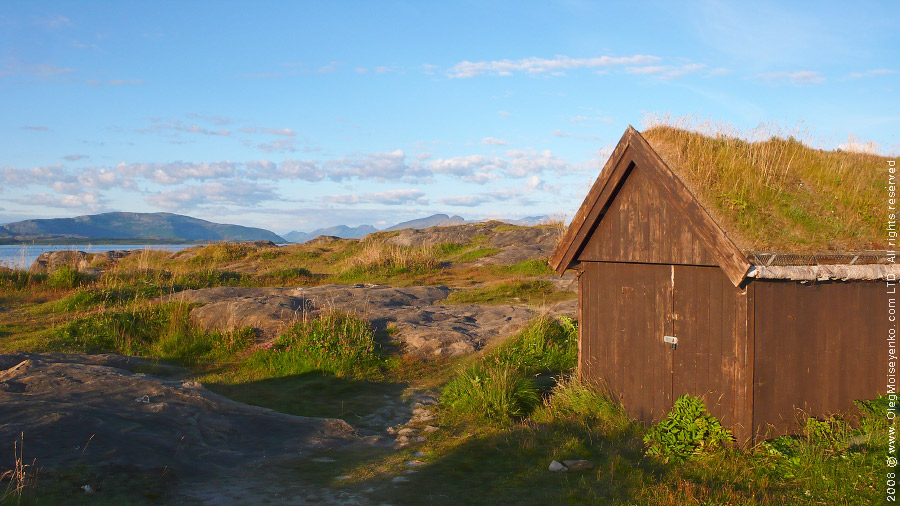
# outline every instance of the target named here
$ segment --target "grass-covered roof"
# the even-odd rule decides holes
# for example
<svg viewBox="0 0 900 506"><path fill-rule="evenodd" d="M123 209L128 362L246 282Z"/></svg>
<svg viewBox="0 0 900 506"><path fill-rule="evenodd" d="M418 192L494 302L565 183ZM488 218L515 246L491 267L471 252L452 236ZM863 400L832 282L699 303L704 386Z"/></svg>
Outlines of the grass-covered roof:
<svg viewBox="0 0 900 506"><path fill-rule="evenodd" d="M670 125L656 125L645 130L642 135L703 204L706 209L740 248L746 251L766 251L808 253L888 249L886 227L888 209L887 202L888 161L898 159L851 151L826 151L812 148L791 137L770 136L767 140L751 141L728 135L705 135Z"/></svg>

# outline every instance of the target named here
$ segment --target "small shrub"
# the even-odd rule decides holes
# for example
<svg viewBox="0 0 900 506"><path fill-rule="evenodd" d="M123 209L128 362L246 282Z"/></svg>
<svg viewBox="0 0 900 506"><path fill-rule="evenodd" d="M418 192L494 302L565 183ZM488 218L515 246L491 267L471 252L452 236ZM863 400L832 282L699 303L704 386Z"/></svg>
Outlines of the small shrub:
<svg viewBox="0 0 900 506"><path fill-rule="evenodd" d="M807 418L804 429L804 433L809 443L822 446L834 450L844 441L849 432L850 428L848 424L842 419L836 416L830 416L822 420L811 417Z"/></svg>
<svg viewBox="0 0 900 506"><path fill-rule="evenodd" d="M373 330L368 323L360 319L343 313L329 312L314 318L305 319L296 323L286 332L267 345L266 349L259 351L250 360L254 367L263 369L269 374L275 376L284 376L314 371L323 371L342 376L356 376L375 372L378 368L379 362Z"/></svg>
<svg viewBox="0 0 900 506"><path fill-rule="evenodd" d="M527 374L570 372L575 368L577 356L577 321L567 317L560 317L559 319L547 318L539 318L531 323L517 335L512 338L488 355L486 360L521 368Z"/></svg>
<svg viewBox="0 0 900 506"><path fill-rule="evenodd" d="M612 425L626 425L630 422L628 416L619 404L605 395L598 389L579 380L576 375L572 374L559 380L544 403L541 413L537 413L535 417L539 420L549 421L570 418L584 418L606 422Z"/></svg>
<svg viewBox="0 0 900 506"><path fill-rule="evenodd" d="M76 269L64 264L48 274L47 281L48 285L55 288L74 288L83 282L87 278Z"/></svg>
<svg viewBox="0 0 900 506"><path fill-rule="evenodd" d="M468 368L447 384L442 393L442 401L454 414L495 421L505 421L526 416L541 402L534 382L517 368L506 364L478 364Z"/></svg>
<svg viewBox="0 0 900 506"><path fill-rule="evenodd" d="M275 269L267 272L261 276L265 280L271 280L282 284L295 283L307 281L312 278L312 274L309 270L302 267L284 267L286 268Z"/></svg>
<svg viewBox="0 0 900 506"><path fill-rule="evenodd" d="M173 280L174 284L182 288L195 289L220 286L237 286L245 284L249 281L249 277L241 273L211 269L202 269L178 276Z"/></svg>
<svg viewBox="0 0 900 506"><path fill-rule="evenodd" d="M133 355L148 355L150 345L167 331L188 325L188 312L190 307L184 304L170 303L138 309L118 311L107 311L100 314L77 319L56 329L48 345L51 350L91 353L112 352Z"/></svg>
<svg viewBox="0 0 900 506"><path fill-rule="evenodd" d="M718 447L734 439L731 433L721 425L717 419L707 413L705 405L699 398L688 395L684 395L677 399L667 417L651 427L644 438L647 447L647 454L658 457L665 461L683 461L689 457Z"/></svg>

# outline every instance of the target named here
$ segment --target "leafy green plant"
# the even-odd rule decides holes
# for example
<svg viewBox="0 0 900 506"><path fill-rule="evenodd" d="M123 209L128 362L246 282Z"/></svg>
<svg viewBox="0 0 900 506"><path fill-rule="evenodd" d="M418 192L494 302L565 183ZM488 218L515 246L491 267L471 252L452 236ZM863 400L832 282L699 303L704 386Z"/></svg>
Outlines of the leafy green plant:
<svg viewBox="0 0 900 506"><path fill-rule="evenodd" d="M807 418L804 429L804 434L810 444L817 444L832 449L836 449L845 439L850 430L849 425L841 418L837 416L830 416L822 420L811 417Z"/></svg>
<svg viewBox="0 0 900 506"><path fill-rule="evenodd" d="M644 438L647 448L646 453L666 461L682 461L693 455L719 447L724 443L735 440L732 435L716 418L707 413L705 405L701 399L688 395L683 395L675 401L672 409L665 418L650 428Z"/></svg>

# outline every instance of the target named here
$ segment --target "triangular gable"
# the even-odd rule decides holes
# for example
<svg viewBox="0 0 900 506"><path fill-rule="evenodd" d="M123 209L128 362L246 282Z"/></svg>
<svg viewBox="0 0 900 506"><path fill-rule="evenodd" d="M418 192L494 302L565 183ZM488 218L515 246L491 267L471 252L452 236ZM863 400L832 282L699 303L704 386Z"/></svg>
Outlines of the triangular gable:
<svg viewBox="0 0 900 506"><path fill-rule="evenodd" d="M551 266L561 274L569 268L585 247L599 223L605 216L627 177L635 166L640 168L642 174L653 180L668 199L667 203L682 214L707 249L735 286L741 283L750 267L750 263L677 176L633 127L629 126L592 187L550 259Z"/></svg>

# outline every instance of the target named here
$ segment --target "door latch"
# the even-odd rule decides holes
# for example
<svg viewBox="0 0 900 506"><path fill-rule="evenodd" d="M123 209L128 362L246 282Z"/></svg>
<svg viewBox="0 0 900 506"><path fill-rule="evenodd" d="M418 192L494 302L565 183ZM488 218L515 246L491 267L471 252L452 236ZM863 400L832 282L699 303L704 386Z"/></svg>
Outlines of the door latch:
<svg viewBox="0 0 900 506"><path fill-rule="evenodd" d="M678 342L678 338L674 336L664 336L664 342L670 344L672 350L675 350Z"/></svg>

